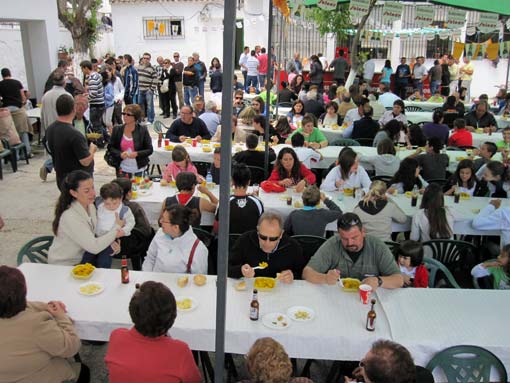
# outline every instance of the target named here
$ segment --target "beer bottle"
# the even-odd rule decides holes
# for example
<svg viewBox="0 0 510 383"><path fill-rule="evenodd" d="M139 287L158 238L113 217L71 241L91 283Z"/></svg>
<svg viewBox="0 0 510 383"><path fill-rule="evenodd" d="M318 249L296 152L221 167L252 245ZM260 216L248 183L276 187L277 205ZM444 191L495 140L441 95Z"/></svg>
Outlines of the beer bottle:
<svg viewBox="0 0 510 383"><path fill-rule="evenodd" d="M371 308L367 315L366 326L366 330L369 331L374 331L375 329L376 311L375 313L374 306L377 300L373 299L371 301Z"/></svg>
<svg viewBox="0 0 510 383"><path fill-rule="evenodd" d="M250 319L254 321L257 321L259 318L259 303L257 297L257 293L258 295L257 289L254 289L253 292L253 296L252 300L250 304Z"/></svg>
<svg viewBox="0 0 510 383"><path fill-rule="evenodd" d="M126 256L122 256L121 265L121 281L124 285L125 284L129 283L129 271L128 269Z"/></svg>
<svg viewBox="0 0 510 383"><path fill-rule="evenodd" d="M163 135L164 134L160 132L159 134L158 132L158 137L157 146L159 149L162 145Z"/></svg>

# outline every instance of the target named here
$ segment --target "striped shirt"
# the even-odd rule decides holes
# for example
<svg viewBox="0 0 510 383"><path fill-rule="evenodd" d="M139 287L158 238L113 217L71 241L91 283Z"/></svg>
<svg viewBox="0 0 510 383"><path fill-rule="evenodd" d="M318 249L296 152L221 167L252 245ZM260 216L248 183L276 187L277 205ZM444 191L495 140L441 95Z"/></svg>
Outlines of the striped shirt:
<svg viewBox="0 0 510 383"><path fill-rule="evenodd" d="M150 65L144 66L142 65L138 67L138 72L139 90L142 91L155 90L158 80L157 75L157 71Z"/></svg>
<svg viewBox="0 0 510 383"><path fill-rule="evenodd" d="M96 72L92 71L86 78L85 81L87 88L88 94L88 98L90 106L104 106L105 101L104 100L104 91L102 83L102 76Z"/></svg>

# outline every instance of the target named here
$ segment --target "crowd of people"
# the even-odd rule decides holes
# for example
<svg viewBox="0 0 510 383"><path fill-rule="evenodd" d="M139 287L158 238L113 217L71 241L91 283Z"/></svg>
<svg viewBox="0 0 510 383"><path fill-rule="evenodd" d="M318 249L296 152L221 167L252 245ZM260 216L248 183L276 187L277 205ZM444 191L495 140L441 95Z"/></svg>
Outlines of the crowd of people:
<svg viewBox="0 0 510 383"><path fill-rule="evenodd" d="M423 243L432 239L454 239L454 214L445 204L445 195L489 196L495 198L472 221L477 230L501 230L501 251L487 245L487 254L472 269L473 276L495 289L509 288L510 207L498 198L507 198L510 187L510 127L504 128L501 143L484 142L479 148L472 147L472 133L480 129L489 134L500 130L484 94L467 114L463 101L467 101L474 67L466 57L461 68L451 56L444 56L427 71L421 56L409 67L404 57L394 73L388 59L383 68L379 89L373 87L374 59L365 62L363 77L345 89L345 75L350 65L342 53L328 65L321 55L311 55L306 80L298 53L287 64L288 79L279 92L265 73L277 59L263 47L245 48L239 63L245 84L234 81L232 113L232 139L247 146L233 156L230 233L239 235L228 256L229 278L276 277L284 284L300 278L314 284L336 285L340 277L350 277L376 288L430 287ZM212 234L219 228L219 204L183 144L187 139L220 141L221 124L214 101L205 101L205 82L208 74L212 93L223 91L221 62L214 57L208 70L196 52L183 64L177 52L171 60L159 56L152 67L150 53L144 53L137 65L130 54L80 63L84 81L76 80L65 61L50 74L41 109L41 130L50 157L40 170L43 181L54 168L60 195L57 202L52 226L54 238L47 257L50 264L73 265L86 262L109 269L113 255L127 255L136 270L176 273L207 274L213 271L214 243L203 243L196 233L204 213L216 214ZM63 302L27 302L25 281L19 270L0 266L0 297L0 331L6 344L15 343L18 351L38 349L24 359L17 358L13 348L3 347L4 359L14 361L0 368L11 380L30 381L36 373L41 381L60 381L79 376L78 381L87 381L86 366L71 366L65 359L77 353L81 344ZM105 360L112 382L142 381L167 376L191 383L202 379L187 345L166 335L177 315L174 294L161 283L145 282L135 293L128 308L135 327L113 331ZM147 175L154 147L149 128L155 119L154 99L158 99L162 117L175 117L164 137L173 143L172 160L162 171L162 182L174 182L178 193L163 200L158 227L153 228L141 206L134 201L130 179ZM412 382L417 372L408 350L387 340L375 343L354 375L362 376L365 382ZM257 340L245 359L252 382L290 382L292 369L284 348L270 337ZM443 104L424 127L407 123L404 101L410 86L415 90L408 99L421 100L424 79L429 78L433 100ZM384 243L398 238L391 225L408 219L388 196L403 193L422 194L421 203L395 253ZM266 209L257 189L300 193L303 204L287 217ZM0 85L0 97L11 114L26 103L22 85L11 79L9 70L4 68ZM93 182L94 156L105 146L105 161L116 170L116 178L102 186L97 197ZM326 171L319 171L312 166L323 159L320 150L330 145L341 146L336 163ZM453 175L447 171L450 159L444 152L446 145L474 151L470 157L459 162ZM287 144L277 151L269 149L268 177L254 172L265 167L264 153L257 151L259 139L268 133L272 144ZM314 235L326 239L314 254L306 254L294 235ZM353 212L343 212L331 197L330 192L359 197ZM320 126L344 124L342 144L328 141ZM495 97L496 113L509 114L510 98L501 89ZM213 154L214 160L207 172L218 183L222 151L218 147ZM271 105L290 103L289 115L271 121ZM376 156L360 156L355 150L358 140L377 147ZM409 157L398 158L395 146L418 147ZM335 83L326 90L322 74L331 67ZM336 233L326 233L327 225L336 221ZM243 99L247 93L260 93L248 103ZM134 350L144 350L142 364ZM255 270L262 261L269 263L265 269ZM499 247L499 237L488 240ZM502 162L492 159L500 151ZM267 100L267 89L275 94ZM33 332L25 332L28 321Z"/></svg>

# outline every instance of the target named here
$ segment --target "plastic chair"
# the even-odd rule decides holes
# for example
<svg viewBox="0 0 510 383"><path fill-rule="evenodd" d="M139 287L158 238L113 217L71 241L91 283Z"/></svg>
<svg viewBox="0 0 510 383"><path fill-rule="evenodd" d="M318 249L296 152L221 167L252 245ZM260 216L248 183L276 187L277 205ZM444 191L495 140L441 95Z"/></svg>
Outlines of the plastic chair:
<svg viewBox="0 0 510 383"><path fill-rule="evenodd" d="M209 170L211 166L211 163L200 161L194 161L193 164L197 169L198 174L199 174L204 177L206 177Z"/></svg>
<svg viewBox="0 0 510 383"><path fill-rule="evenodd" d="M215 238L215 235L207 231L200 228L193 227L193 231L198 238L199 239L203 242L205 246L209 248L209 247L213 242Z"/></svg>
<svg viewBox="0 0 510 383"><path fill-rule="evenodd" d="M471 243L463 241L443 239L439 239L437 240L432 240L424 242L422 246L431 248L432 252L432 258L438 260L450 270L458 266L459 266L461 259L468 259L469 256L476 253L476 247Z"/></svg>
<svg viewBox="0 0 510 383"><path fill-rule="evenodd" d="M252 184L257 183L259 184L268 178L267 176L266 178L266 172L264 168L256 166L252 166L248 165L247 167L249 168L251 172L251 176L250 185L254 185ZM268 175L269 177L269 171L268 173L267 171Z"/></svg>
<svg viewBox="0 0 510 383"><path fill-rule="evenodd" d="M161 133L163 133L163 129L167 130L170 128L163 124L163 122L159 120L155 120L152 125L154 132L158 134Z"/></svg>
<svg viewBox="0 0 510 383"><path fill-rule="evenodd" d="M0 152L0 180L4 179L3 178L3 164L5 160L5 163L10 162L14 173L15 164L12 160L11 162L12 154L10 150L11 149L5 149Z"/></svg>
<svg viewBox="0 0 510 383"><path fill-rule="evenodd" d="M462 150L472 149L470 150L479 149L476 146L460 146L458 147Z"/></svg>
<svg viewBox="0 0 510 383"><path fill-rule="evenodd" d="M28 261L32 263L47 263L48 251L53 242L54 236L42 236L33 239L28 242L22 247L18 253L17 260L17 265L24 263L25 258L28 258Z"/></svg>
<svg viewBox="0 0 510 383"><path fill-rule="evenodd" d="M445 148L447 149L445 150L450 151L465 151L459 147L451 146L449 146Z"/></svg>
<svg viewBox="0 0 510 383"><path fill-rule="evenodd" d="M359 146L373 147L373 138L356 138L355 141L357 141L359 144Z"/></svg>
<svg viewBox="0 0 510 383"><path fill-rule="evenodd" d="M406 106L405 109L406 112L422 112L424 111L421 107L417 106Z"/></svg>
<svg viewBox="0 0 510 383"><path fill-rule="evenodd" d="M309 235L295 235L291 237L296 240L299 244L303 251L303 255L307 264L310 259L322 245L326 240L326 238L317 236Z"/></svg>
<svg viewBox="0 0 510 383"><path fill-rule="evenodd" d="M329 146L360 146L359 142L355 140L347 138L337 138L339 139L335 139L333 142L329 143Z"/></svg>
<svg viewBox="0 0 510 383"><path fill-rule="evenodd" d="M393 255L395 256L400 246L401 245L397 242L387 241L383 242L386 244Z"/></svg>
<svg viewBox="0 0 510 383"><path fill-rule="evenodd" d="M460 345L447 348L437 353L428 364L426 368L432 372L435 368L440 368L443 372L448 382L491 382L491 371L493 368L498 372L500 382L507 382L507 373L503 364L499 358L491 352L481 347L469 345Z"/></svg>
<svg viewBox="0 0 510 383"><path fill-rule="evenodd" d="M449 270L440 262L432 258L428 257L424 257L424 263L429 273L429 280L428 282L429 288L433 288L437 286L439 281L436 281L438 271L442 272L446 278L447 283L454 288L462 288L458 284L453 276Z"/></svg>

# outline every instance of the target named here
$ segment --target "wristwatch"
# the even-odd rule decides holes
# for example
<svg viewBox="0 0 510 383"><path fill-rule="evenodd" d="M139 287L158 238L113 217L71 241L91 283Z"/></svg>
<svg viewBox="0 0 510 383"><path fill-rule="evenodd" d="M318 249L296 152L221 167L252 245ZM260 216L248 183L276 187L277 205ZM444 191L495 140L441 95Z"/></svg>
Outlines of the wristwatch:
<svg viewBox="0 0 510 383"><path fill-rule="evenodd" d="M383 283L383 281L381 277L379 276L377 277L378 283L378 287L381 287Z"/></svg>

